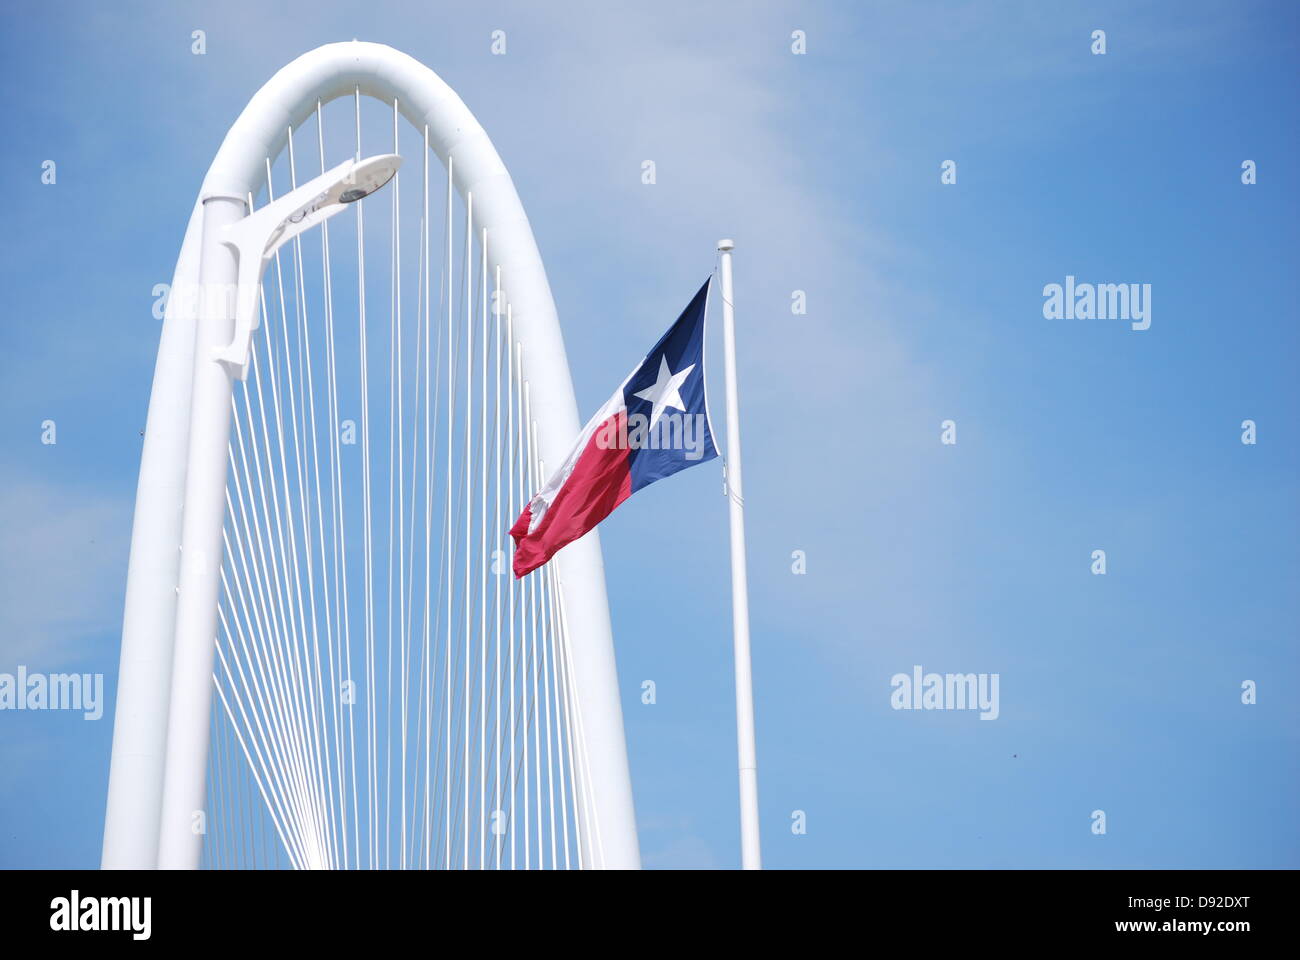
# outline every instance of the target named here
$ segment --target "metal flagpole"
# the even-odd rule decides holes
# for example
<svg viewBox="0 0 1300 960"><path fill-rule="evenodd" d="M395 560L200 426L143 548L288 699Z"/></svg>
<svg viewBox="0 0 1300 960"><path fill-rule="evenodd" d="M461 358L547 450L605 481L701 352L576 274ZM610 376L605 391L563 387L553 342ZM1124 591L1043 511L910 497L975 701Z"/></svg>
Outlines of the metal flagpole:
<svg viewBox="0 0 1300 960"><path fill-rule="evenodd" d="M746 567L738 391L736 367L731 258L734 242L729 239L719 241L723 318L727 424L727 456L724 468L725 488L729 500L732 591L742 854L742 868L761 869L755 736Z"/></svg>

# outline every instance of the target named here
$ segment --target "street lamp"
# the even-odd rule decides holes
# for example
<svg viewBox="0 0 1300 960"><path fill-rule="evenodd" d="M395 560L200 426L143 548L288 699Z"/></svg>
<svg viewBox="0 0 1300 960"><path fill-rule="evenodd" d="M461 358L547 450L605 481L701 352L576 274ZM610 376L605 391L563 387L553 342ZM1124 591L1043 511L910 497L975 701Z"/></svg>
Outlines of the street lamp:
<svg viewBox="0 0 1300 960"><path fill-rule="evenodd" d="M383 154L360 160L348 160L244 218L222 229L221 243L233 249L238 255L237 301L234 336L230 344L216 350L216 359L232 364L242 380L247 378L251 334L258 324L258 294L263 273L275 252L291 239L342 211L345 207L379 190L391 180L403 161L397 154Z"/></svg>

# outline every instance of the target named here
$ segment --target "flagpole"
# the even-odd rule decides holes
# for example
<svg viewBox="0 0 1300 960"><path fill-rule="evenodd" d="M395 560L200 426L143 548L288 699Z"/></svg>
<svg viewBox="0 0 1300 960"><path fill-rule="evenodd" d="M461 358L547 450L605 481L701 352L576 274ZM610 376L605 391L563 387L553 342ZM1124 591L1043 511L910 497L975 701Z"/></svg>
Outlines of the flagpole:
<svg viewBox="0 0 1300 960"><path fill-rule="evenodd" d="M724 486L729 502L732 594L742 854L742 869L761 869L754 712L750 644L738 392L736 367L731 252L735 244L729 238L718 242L722 293L727 427L727 457L724 469Z"/></svg>

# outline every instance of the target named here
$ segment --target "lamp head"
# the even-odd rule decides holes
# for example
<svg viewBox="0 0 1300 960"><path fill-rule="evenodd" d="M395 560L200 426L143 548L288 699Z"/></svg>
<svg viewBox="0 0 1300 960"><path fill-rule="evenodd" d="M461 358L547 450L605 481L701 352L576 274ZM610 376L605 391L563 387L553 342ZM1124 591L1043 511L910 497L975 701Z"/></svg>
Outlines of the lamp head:
<svg viewBox="0 0 1300 960"><path fill-rule="evenodd" d="M267 257L294 236L341 211L344 205L358 201L380 189L392 179L402 162L402 157L395 154L383 154L356 161L347 161L279 201L291 207L290 212L281 218L269 234L262 255Z"/></svg>
<svg viewBox="0 0 1300 960"><path fill-rule="evenodd" d="M396 154L387 154L371 157L357 163L349 174L348 181L351 185L341 191L338 196L338 202L346 204L355 202L377 191L389 182L396 173L402 162L402 157Z"/></svg>

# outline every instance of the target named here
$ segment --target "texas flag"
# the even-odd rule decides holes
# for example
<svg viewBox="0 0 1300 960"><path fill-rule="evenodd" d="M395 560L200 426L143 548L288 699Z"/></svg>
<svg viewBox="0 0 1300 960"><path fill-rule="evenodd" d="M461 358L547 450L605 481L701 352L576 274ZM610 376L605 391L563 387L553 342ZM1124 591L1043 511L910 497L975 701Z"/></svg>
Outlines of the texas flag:
<svg viewBox="0 0 1300 960"><path fill-rule="evenodd" d="M547 563L558 550L590 531L633 493L651 483L718 455L708 417L703 362L704 326L709 285L708 280L670 328L583 429L565 461L527 505L510 531L516 545L512 569L518 578Z"/></svg>

